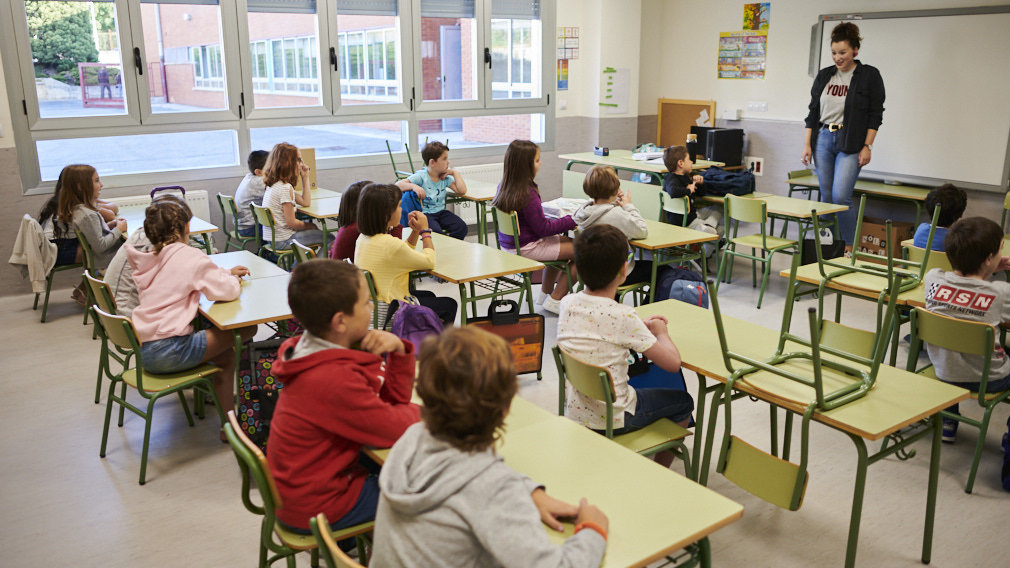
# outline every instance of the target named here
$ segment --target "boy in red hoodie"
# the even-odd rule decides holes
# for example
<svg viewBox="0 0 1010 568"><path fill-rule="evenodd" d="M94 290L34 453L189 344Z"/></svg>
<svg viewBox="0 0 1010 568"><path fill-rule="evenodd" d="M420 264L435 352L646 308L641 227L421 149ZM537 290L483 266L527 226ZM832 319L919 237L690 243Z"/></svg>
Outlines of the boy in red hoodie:
<svg viewBox="0 0 1010 568"><path fill-rule="evenodd" d="M373 520L378 500L377 466L361 456L361 446L390 447L410 425L420 420L419 407L410 403L415 367L414 346L385 331L369 330L372 307L365 279L357 266L341 261L320 259L297 264L288 287L288 305L306 330L302 336L289 339L282 344L274 368L277 378L284 383L272 421L266 456L284 506L277 510L277 518L289 528L308 534L308 520L320 512L326 513L334 530Z"/></svg>

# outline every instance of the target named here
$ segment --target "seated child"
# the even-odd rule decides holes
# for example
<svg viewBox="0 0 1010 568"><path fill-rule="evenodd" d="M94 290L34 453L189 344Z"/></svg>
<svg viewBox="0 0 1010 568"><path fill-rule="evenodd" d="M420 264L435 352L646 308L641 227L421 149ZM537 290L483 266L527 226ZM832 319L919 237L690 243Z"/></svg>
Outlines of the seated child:
<svg viewBox="0 0 1010 568"><path fill-rule="evenodd" d="M934 233L931 250L938 251L944 251L944 241L946 233L949 227L963 215L967 202L966 191L948 183L930 191L926 198L926 206L931 218L936 207L940 206L940 213ZM930 227L930 223L921 223L916 229L913 239L913 245L920 248L926 247Z"/></svg>
<svg viewBox="0 0 1010 568"><path fill-rule="evenodd" d="M375 464L360 457L362 446L390 447L419 416L419 408L409 402L415 369L414 346L385 331L369 330L372 310L367 284L359 269L349 263L327 259L317 259L295 265L288 289L288 302L294 315L306 329L303 335L285 340L273 368L278 379L284 384L271 421L267 458L284 505L276 511L280 522L301 533L309 534L309 518L324 511L334 530L374 520L379 491Z"/></svg>
<svg viewBox="0 0 1010 568"><path fill-rule="evenodd" d="M572 277L576 278L576 269L571 262L574 253L571 239L563 234L577 227L572 217L567 215L559 219L547 219L543 211L542 202L538 187L534 180L540 168L540 148L530 140L514 140L507 149L504 158L503 177L491 205L506 213L516 212L518 217L519 241L517 246L512 237L499 232L498 241L503 249L520 250L523 257L544 261L567 260ZM566 273L553 267L544 268L540 295L536 303L542 303L546 311L558 314L560 299L568 292L570 284Z"/></svg>
<svg viewBox="0 0 1010 568"><path fill-rule="evenodd" d="M340 227L335 240L329 251L329 257L338 260L354 259L356 242L360 234L357 227L356 210L361 191L374 182L368 181L360 181L351 184L342 194L339 208L338 223ZM402 239L403 225L398 224L388 232L398 239Z"/></svg>
<svg viewBox="0 0 1010 568"><path fill-rule="evenodd" d="M237 189L235 195L235 201L238 212L238 234L244 237L252 237L256 235L256 222L250 204L261 206L266 188L263 177L263 172L269 153L263 150L255 150L248 155L247 163L250 173L246 174Z"/></svg>
<svg viewBox="0 0 1010 568"><path fill-rule="evenodd" d="M428 219L429 225L433 231L446 234L461 240L465 238L467 233L467 226L459 217L445 209L446 189L451 189L458 195L464 195L467 190L465 182L458 171L449 167L449 149L442 142L435 141L427 143L422 150L421 155L426 167L395 184L403 191L401 225L407 226L409 213L416 210L422 211Z"/></svg>
<svg viewBox="0 0 1010 568"><path fill-rule="evenodd" d="M713 228L718 228L722 218L722 206L711 206L698 209L696 205L696 198L705 194L701 186L704 181L702 175L692 175L693 163L686 148L682 146L670 146L664 152L664 164L669 171L664 180L664 191L671 196L677 198L688 196L690 203L690 211L685 224L682 215L666 212L666 222L676 225L692 226L696 219L700 219Z"/></svg>
<svg viewBox="0 0 1010 568"><path fill-rule="evenodd" d="M995 272L1010 269L1010 258L1000 255L1004 237L1001 227L993 221L980 217L958 219L948 230L943 243L954 272L947 272L937 268L929 271L924 277L926 307L929 311L956 318L986 322L994 326L1010 320L1010 283L989 280ZM926 349L937 378L970 390L978 390L984 362L978 357L940 348L927 343ZM997 339L990 366L986 392L997 392L1010 389L1010 359ZM943 418L943 439L946 443L955 441L958 422L952 419ZM973 303L969 308L956 300L959 291L975 296L992 298L987 304ZM958 404L946 409L954 413L958 413ZM966 380L976 377L980 380Z"/></svg>
<svg viewBox="0 0 1010 568"><path fill-rule="evenodd" d="M493 450L518 385L510 348L502 338L472 327L446 330L440 337L426 339L421 350L417 391L423 402L422 423L411 426L393 447L378 478L381 490L374 534L374 549L369 564L372 568L396 568L498 566L549 567L565 566L598 567L605 551L608 519L599 509L582 499L578 507L548 497L542 486L510 468ZM540 521L560 532L560 517L574 518L577 531L560 546L552 544Z"/></svg>
<svg viewBox="0 0 1010 568"><path fill-rule="evenodd" d="M91 165L68 165L61 171L59 184L59 194L56 218L54 222L54 234L73 235L75 229L80 232L90 246L94 257L95 269L103 272L127 235L127 224L125 219L118 219L108 222L103 218L98 202L100 192L103 186L96 170ZM86 302L86 295L82 284L74 289L71 297L82 307ZM64 259L69 258L69 254L64 250Z"/></svg>
<svg viewBox="0 0 1010 568"><path fill-rule="evenodd" d="M400 192L395 185L371 184L364 188L360 194L356 215L357 227L360 234L357 240L354 259L356 265L371 273L374 281L378 300L389 307L384 321L389 324L400 302L414 296L418 303L432 309L445 325L452 325L455 320L458 305L455 299L437 296L428 290L409 290L409 279L411 271L433 269L435 264L435 250L426 216L419 211L411 212L408 222L412 232L406 241L391 235L391 229L398 225L401 218ZM415 250L418 239L422 240L422 251Z"/></svg>
<svg viewBox="0 0 1010 568"><path fill-rule="evenodd" d="M117 314L132 317L133 309L139 304L139 293L133 277L133 268L127 259L127 252L131 247L142 252L150 252L155 248L146 235L145 228L141 227L133 231L126 241L126 246L121 247L111 261L104 275L104 280L109 287L116 305ZM160 193L155 196L154 201L171 200L188 209L188 206L180 196L173 194Z"/></svg>
<svg viewBox="0 0 1010 568"><path fill-rule="evenodd" d="M206 362L213 362L221 369L212 379L219 404L230 407L234 404L235 342L233 331L213 328L195 331L191 323L198 311L201 294L212 300L230 301L239 298L242 278L249 270L241 265L228 270L217 266L203 251L188 245L189 232L188 225L193 213L182 200L161 198L154 201L146 210L144 230L153 248L151 252L143 252L131 246L126 247L127 259L133 268L133 278L139 293L139 304L133 309L131 317L142 345L140 351L146 371L159 374L183 371ZM256 329L254 325L238 329L245 342L254 336Z"/></svg>
<svg viewBox="0 0 1010 568"><path fill-rule="evenodd" d="M262 228L264 242L270 243L272 234L279 250L289 248L293 239L306 246L322 244L323 232L313 224L296 219L296 206L309 206L311 202L311 191L308 179L309 168L302 160L300 151L295 146L285 143L278 143L271 151L264 170L264 183L267 188L263 197L263 206L268 207L273 215L275 226L273 230L267 227ZM298 183L300 177L302 182L302 189L299 193L294 190L294 185Z"/></svg>
<svg viewBox="0 0 1010 568"><path fill-rule="evenodd" d="M587 363L607 367L613 378L615 393L613 423L615 435L631 432L642 428L661 418L668 418L683 426L688 426L693 408L692 396L685 391L665 388L634 389L628 384L629 348L643 354L663 370L674 373L680 370L681 361L679 352L669 337L666 318L656 315L642 320L630 306L619 304L614 300L616 290L626 275L629 250L627 239L619 229L608 225L598 224L583 231L575 238L575 258L585 289L562 300L557 332L557 344L575 358ZM566 416L597 431L606 430L606 404L581 394L569 385L566 398ZM661 451L656 460L668 466L672 462L673 454Z"/></svg>
<svg viewBox="0 0 1010 568"><path fill-rule="evenodd" d="M640 212L632 203L631 195L620 190L620 181L615 170L608 166L597 165L590 169L583 182L583 190L593 201L588 201L577 210L573 217L581 231L597 224L606 224L618 228L629 239L640 239L648 236L648 228ZM651 281L651 260L637 261L632 259L628 261L629 271L626 278L622 284L631 284Z"/></svg>

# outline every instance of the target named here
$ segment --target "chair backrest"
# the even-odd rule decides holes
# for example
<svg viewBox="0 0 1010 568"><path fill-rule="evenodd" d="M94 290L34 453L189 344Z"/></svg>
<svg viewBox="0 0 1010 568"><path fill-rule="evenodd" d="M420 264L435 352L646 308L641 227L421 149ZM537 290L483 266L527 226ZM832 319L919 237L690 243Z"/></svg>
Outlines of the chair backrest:
<svg viewBox="0 0 1010 568"><path fill-rule="evenodd" d="M728 193L725 197L725 214L727 219L732 219L740 222L753 223L759 223L763 227L767 217L767 205L765 201L760 199L738 197Z"/></svg>
<svg viewBox="0 0 1010 568"><path fill-rule="evenodd" d="M556 345L552 348L559 377L559 414L564 416L565 404L565 382L569 383L581 394L602 402L606 403L606 434L608 438L613 438L613 402L615 394L612 377L606 368L592 365L579 360Z"/></svg>
<svg viewBox="0 0 1010 568"><path fill-rule="evenodd" d="M91 245L80 231L74 228L75 233L82 251L82 253L85 269L94 274L100 273L95 264L93 250Z"/></svg>
<svg viewBox="0 0 1010 568"><path fill-rule="evenodd" d="M275 516L275 511L282 503L274 478L267 464L265 456L262 451L244 432L233 410L229 410L227 414L227 421L224 425L225 434L238 462L243 474L243 502L250 511L256 514L264 515L264 525L264 532L272 532ZM252 504L250 497L248 485L250 474L255 482L262 501L262 507L258 507Z"/></svg>
<svg viewBox="0 0 1010 568"><path fill-rule="evenodd" d="M584 173L568 170L563 170L562 197L566 198L581 199L586 199L587 197L583 189L583 185L585 177Z"/></svg>
<svg viewBox="0 0 1010 568"><path fill-rule="evenodd" d="M953 271L952 267L946 253L943 251L931 250L925 263L924 271L927 272L934 268L939 268L945 271ZM913 246L906 247L906 256L908 260L915 262L922 263L926 257L924 248Z"/></svg>
<svg viewBox="0 0 1010 568"><path fill-rule="evenodd" d="M813 175L812 169L803 169L801 170L797 170L789 171L787 175L787 179L791 179Z"/></svg>
<svg viewBox="0 0 1010 568"><path fill-rule="evenodd" d="M631 196L633 205L639 210L643 218L648 219L660 219L663 200L661 187L657 185L643 183L626 180L621 180L620 185L622 191L627 195Z"/></svg>
<svg viewBox="0 0 1010 568"><path fill-rule="evenodd" d="M499 233L512 237L516 254L521 256L521 251L519 245L519 237L518 216L516 212L505 212L495 207L492 207L492 214L495 227L496 242L498 249L502 249L499 237Z"/></svg>
<svg viewBox="0 0 1010 568"><path fill-rule="evenodd" d="M874 332L851 327L825 319L821 321L820 344L825 351L833 353L837 351L865 359L868 365L873 356L877 338Z"/></svg>
<svg viewBox="0 0 1010 568"><path fill-rule="evenodd" d="M324 513L320 513L315 517L309 519L310 527L314 536L315 536L320 554L330 568L365 568L361 564L355 561L342 551L334 540L331 533L327 528L329 527L329 521Z"/></svg>
<svg viewBox="0 0 1010 568"><path fill-rule="evenodd" d="M380 305L377 296L376 286L372 274L367 270L361 269L367 283L373 307L373 329L381 329L379 320L380 314Z"/></svg>
<svg viewBox="0 0 1010 568"><path fill-rule="evenodd" d="M993 326L986 323L955 318L932 312L917 306L910 315L911 329L911 345L909 354L908 371L915 371L915 365L924 342L942 348L968 355L980 356L984 364L980 376L958 377L963 382L980 382L979 402L984 404L986 390L995 342L995 330Z"/></svg>
<svg viewBox="0 0 1010 568"><path fill-rule="evenodd" d="M296 240L293 240L291 246L296 262L304 262L308 260L315 259L317 256L315 251L311 248L302 244Z"/></svg>
<svg viewBox="0 0 1010 568"><path fill-rule="evenodd" d="M1003 203L1003 207L1001 226L1006 233L1007 226L1007 222L1008 212L1010 212L1010 192L1008 192L1005 197Z"/></svg>
<svg viewBox="0 0 1010 568"><path fill-rule="evenodd" d="M217 198L222 215L222 230L226 233L230 234L234 233L233 236L238 237L238 232L239 216L236 204L233 197L219 192ZM232 229L228 230L228 221L230 217L232 224Z"/></svg>
<svg viewBox="0 0 1010 568"><path fill-rule="evenodd" d="M271 244L276 252L276 241L275 220L272 212L267 206L258 206L251 202L250 206L253 212L254 217L257 223L257 231L260 242L264 241L262 233L263 226L271 228Z"/></svg>
<svg viewBox="0 0 1010 568"><path fill-rule="evenodd" d="M102 280L92 276L91 272L86 270L84 275L96 304L100 309L107 313L116 315L116 305L110 289L106 283Z"/></svg>
<svg viewBox="0 0 1010 568"><path fill-rule="evenodd" d="M663 211L683 216L682 217L682 226L687 226L687 221L690 210L690 200L688 196L678 197L673 197L664 192L660 192L661 202ZM661 215L659 221L665 221Z"/></svg>
<svg viewBox="0 0 1010 568"><path fill-rule="evenodd" d="M107 337L113 344L122 349L126 349L138 351L139 356L140 341L137 335L131 319L125 316L111 314L96 306L94 310Z"/></svg>

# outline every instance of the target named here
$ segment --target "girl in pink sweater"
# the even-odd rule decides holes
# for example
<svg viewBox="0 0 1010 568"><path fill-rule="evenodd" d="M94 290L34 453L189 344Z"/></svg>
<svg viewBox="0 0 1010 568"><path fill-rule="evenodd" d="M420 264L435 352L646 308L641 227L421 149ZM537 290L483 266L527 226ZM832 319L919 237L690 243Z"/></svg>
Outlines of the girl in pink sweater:
<svg viewBox="0 0 1010 568"><path fill-rule="evenodd" d="M241 288L241 277L249 273L248 268L237 266L229 270L218 267L201 251L188 245L189 225L192 214L185 202L173 200L157 200L147 208L144 229L154 248L153 252L142 252L127 244L127 257L134 270L133 277L139 291L139 304L132 314L132 321L142 344L140 353L145 370L154 373L171 373L187 370L205 362L216 363L222 370L214 376L215 390L220 403L226 407L233 406L234 344L232 332L214 328L194 332L191 322L197 314L201 292L209 299L228 301L238 298ZM239 329L244 342L255 336L256 325Z"/></svg>

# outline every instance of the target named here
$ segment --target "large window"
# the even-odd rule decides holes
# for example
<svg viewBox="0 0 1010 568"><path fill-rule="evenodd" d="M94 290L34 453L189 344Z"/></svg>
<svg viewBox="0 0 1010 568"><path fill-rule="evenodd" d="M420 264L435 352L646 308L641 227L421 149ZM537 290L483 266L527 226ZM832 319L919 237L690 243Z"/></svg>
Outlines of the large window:
<svg viewBox="0 0 1010 568"><path fill-rule="evenodd" d="M383 163L388 147L402 154L405 143L414 151L427 138L448 138L461 155L487 153L486 147L500 147L515 138L529 138L550 144L553 114L545 85L550 85L543 62L553 57L553 45L544 45L543 29L554 29L552 0L189 0L12 0L0 4L0 29L13 29L14 34L0 34L4 71L22 90L8 92L18 142L21 177L27 189L51 181L66 163L91 162L105 175L132 176L119 183L138 183L166 178L157 172L183 172L192 178L240 174L246 153L285 140L317 148L317 168Z"/></svg>

